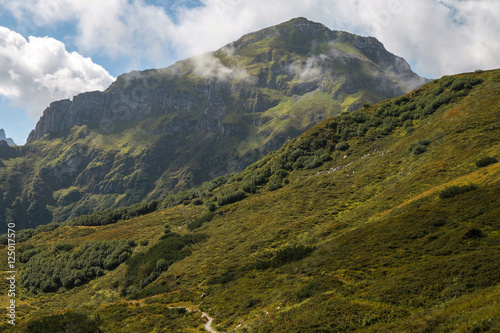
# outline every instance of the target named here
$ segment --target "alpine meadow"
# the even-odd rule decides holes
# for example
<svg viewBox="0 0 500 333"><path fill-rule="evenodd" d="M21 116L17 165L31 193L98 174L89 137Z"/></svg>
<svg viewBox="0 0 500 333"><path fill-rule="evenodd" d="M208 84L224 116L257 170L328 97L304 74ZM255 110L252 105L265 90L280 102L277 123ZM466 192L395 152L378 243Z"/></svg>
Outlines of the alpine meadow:
<svg viewBox="0 0 500 333"><path fill-rule="evenodd" d="M47 108L24 147L0 142L0 215L3 231L13 222L20 227L16 232L16 326L0 321L0 332L406 332L500 332L500 69L451 75L431 80L416 75L405 60L387 51L377 39L333 30L300 17L244 36L214 52L184 60L169 67L122 74L107 90L83 93L70 100L55 101ZM0 236L0 261L9 262L9 233ZM9 269L3 270L0 285L1 290L9 290ZM12 298L2 291L0 303L6 309Z"/></svg>

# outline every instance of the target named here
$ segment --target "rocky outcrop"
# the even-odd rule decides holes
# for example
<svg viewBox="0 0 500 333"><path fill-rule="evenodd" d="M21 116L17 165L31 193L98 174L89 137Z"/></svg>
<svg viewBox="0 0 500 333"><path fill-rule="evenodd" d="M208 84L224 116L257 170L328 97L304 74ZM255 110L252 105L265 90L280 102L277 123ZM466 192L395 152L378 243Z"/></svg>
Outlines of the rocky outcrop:
<svg viewBox="0 0 500 333"><path fill-rule="evenodd" d="M4 129L0 129L0 141L5 141L9 146L13 146L16 145L12 138L8 138L6 137Z"/></svg>

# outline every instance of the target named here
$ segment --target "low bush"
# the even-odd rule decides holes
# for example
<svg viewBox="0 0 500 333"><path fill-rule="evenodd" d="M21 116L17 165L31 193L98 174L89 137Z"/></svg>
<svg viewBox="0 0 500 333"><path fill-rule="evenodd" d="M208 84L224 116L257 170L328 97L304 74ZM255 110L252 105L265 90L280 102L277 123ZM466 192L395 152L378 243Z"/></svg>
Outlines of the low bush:
<svg viewBox="0 0 500 333"><path fill-rule="evenodd" d="M42 333L65 332L76 332L99 333L103 331L99 327L102 323L99 317L93 318L87 316L86 314L78 312L66 312L66 313L50 315L33 321L28 322L26 329L28 333Z"/></svg>
<svg viewBox="0 0 500 333"><path fill-rule="evenodd" d="M131 296L130 299L137 300L144 298L146 298L160 294L166 293L170 291L170 287L166 286L153 286L144 289L137 293Z"/></svg>
<svg viewBox="0 0 500 333"><path fill-rule="evenodd" d="M211 221L216 214L215 212L211 211L210 212L205 214L200 217L199 217L190 223L188 225L188 229L191 230L191 231L201 227L204 223L209 222Z"/></svg>
<svg viewBox="0 0 500 333"><path fill-rule="evenodd" d="M198 198L196 199L195 199L192 201L193 205L198 206L203 204L203 200L202 200Z"/></svg>
<svg viewBox="0 0 500 333"><path fill-rule="evenodd" d="M237 190L235 191L225 191L220 194L219 195L217 201L218 205L221 206L234 203L241 200L245 198L246 196L245 192L242 190Z"/></svg>
<svg viewBox="0 0 500 333"><path fill-rule="evenodd" d="M217 205L213 202L208 202L204 205L206 205L207 209L211 212L215 211L217 209Z"/></svg>
<svg viewBox="0 0 500 333"><path fill-rule="evenodd" d="M468 184L470 185L454 186L448 187L443 190L439 193L439 197L442 199L450 198L463 193L477 189L477 186L473 184Z"/></svg>
<svg viewBox="0 0 500 333"><path fill-rule="evenodd" d="M311 282L303 287L297 292L296 296L299 301L301 301L310 297L317 293L320 289L320 286L315 282Z"/></svg>
<svg viewBox="0 0 500 333"><path fill-rule="evenodd" d="M264 261L261 261L256 264L256 268L259 269L276 268L284 265L288 263L300 260L308 256L312 252L316 249L315 247L300 245L294 245L285 247L277 251L272 259Z"/></svg>
<svg viewBox="0 0 500 333"><path fill-rule="evenodd" d="M415 155L419 155L427 151L427 147L431 142L430 140L424 139L420 139L422 140L418 140L411 144L408 149Z"/></svg>
<svg viewBox="0 0 500 333"><path fill-rule="evenodd" d="M483 232L479 229L475 228L470 228L463 236L462 238L465 240L468 239L478 239L483 237L484 236Z"/></svg>
<svg viewBox="0 0 500 333"><path fill-rule="evenodd" d="M53 244L51 248L51 251L55 253L66 251L70 251L75 246L65 243L61 242L57 242Z"/></svg>
<svg viewBox="0 0 500 333"><path fill-rule="evenodd" d="M498 159L494 157L486 157L482 158L476 162L476 166L479 167L485 167L487 166L498 162Z"/></svg>
<svg viewBox="0 0 500 333"><path fill-rule="evenodd" d="M344 141L345 142L340 142L336 144L335 149L336 150L340 151L344 151L348 150L350 146L349 147L349 143Z"/></svg>

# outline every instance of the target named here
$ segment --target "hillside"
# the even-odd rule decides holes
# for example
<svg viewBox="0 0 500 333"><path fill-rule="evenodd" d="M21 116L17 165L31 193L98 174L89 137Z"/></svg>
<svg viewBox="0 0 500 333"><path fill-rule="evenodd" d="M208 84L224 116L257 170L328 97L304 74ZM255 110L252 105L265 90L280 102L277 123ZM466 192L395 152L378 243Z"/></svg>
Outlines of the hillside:
<svg viewBox="0 0 500 333"><path fill-rule="evenodd" d="M107 90L83 93L71 99L53 102L45 111L25 145L0 154L0 189L4 195L0 207L0 221L16 221L19 228L33 227L55 221L60 221L112 207L124 207L144 200L162 199L168 194L197 186L218 176L239 171L326 118L392 97L398 96L424 83L425 79L412 72L405 60L390 53L374 38L362 37L340 31L333 31L320 24L303 19L294 20L250 34L216 51L181 61L167 68L128 73L120 76Z"/></svg>
<svg viewBox="0 0 500 333"><path fill-rule="evenodd" d="M89 332L134 332L138 331L203 332L202 311L214 318L213 326L219 331L261 332L498 332L500 328L500 267L497 260L500 247L500 69L441 78L403 96L328 119L239 173L217 178L197 188L167 197L164 201L96 214L18 234L25 239L19 246L19 270L18 325L14 330L4 324L0 330L40 332L40 327L56 328L68 321L88 328ZM7 304L8 296L2 295L2 304ZM1 287L7 289L5 278Z"/></svg>

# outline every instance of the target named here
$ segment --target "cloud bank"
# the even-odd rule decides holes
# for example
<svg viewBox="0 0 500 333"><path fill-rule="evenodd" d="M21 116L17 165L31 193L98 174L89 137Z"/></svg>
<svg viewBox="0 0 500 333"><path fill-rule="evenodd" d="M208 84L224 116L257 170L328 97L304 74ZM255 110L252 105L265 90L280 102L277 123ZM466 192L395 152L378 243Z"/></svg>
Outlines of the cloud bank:
<svg viewBox="0 0 500 333"><path fill-rule="evenodd" d="M0 94L10 99L14 106L27 109L32 119L37 119L43 111L52 101L66 98L70 98L80 92L92 90L101 90L107 87L114 79L104 68L93 63L90 58L86 58L75 52L70 53L66 51L64 44L52 38L45 37L43 38L31 37L27 40L21 35L4 27L0 27Z"/></svg>
<svg viewBox="0 0 500 333"><path fill-rule="evenodd" d="M39 0L0 0L4 8L12 12L19 22L31 22L39 26L61 22L77 22L76 44L80 53L104 55L110 57L126 57L136 69L167 66L177 60L198 55L219 48L246 33L301 16L320 22L333 29L373 36L382 41L388 50L408 60L418 74L434 77L468 71L500 67L498 55L500 51L500 21L496 17L500 10L500 0L427 0L415 1L393 0L275 0L198 0L196 6L190 5L194 1L180 0L175 1L115 0L104 1L98 0L79 1L73 0L59 0L50 2Z"/></svg>

